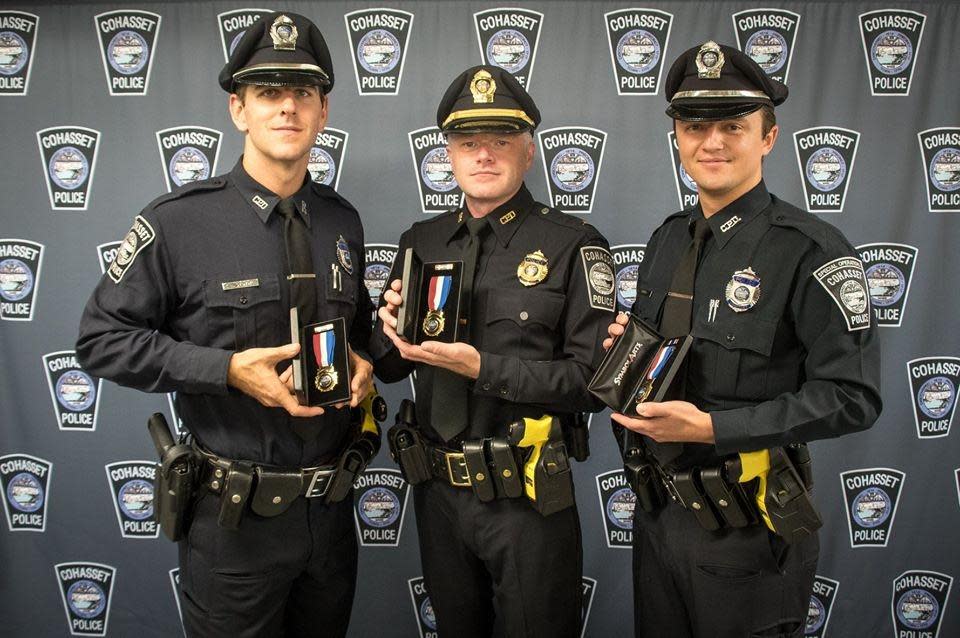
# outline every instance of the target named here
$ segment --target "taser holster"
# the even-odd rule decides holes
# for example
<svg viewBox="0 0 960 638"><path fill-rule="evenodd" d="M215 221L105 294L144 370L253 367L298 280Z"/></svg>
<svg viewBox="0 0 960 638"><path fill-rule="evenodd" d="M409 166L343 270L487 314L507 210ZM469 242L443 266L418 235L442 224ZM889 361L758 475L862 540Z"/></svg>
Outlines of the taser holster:
<svg viewBox="0 0 960 638"><path fill-rule="evenodd" d="M154 492L156 500L157 519L165 535L172 541L179 541L184 537L189 526L189 513L198 476L198 463L194 449L188 444L175 442L164 415L160 413L154 413L148 420L148 429L160 459L160 466L155 476Z"/></svg>
<svg viewBox="0 0 960 638"><path fill-rule="evenodd" d="M534 508L545 517L574 504L572 474L564 441L559 419L545 414L541 419L525 418L509 425L508 443L518 447L527 448L523 471L524 477L524 491Z"/></svg>

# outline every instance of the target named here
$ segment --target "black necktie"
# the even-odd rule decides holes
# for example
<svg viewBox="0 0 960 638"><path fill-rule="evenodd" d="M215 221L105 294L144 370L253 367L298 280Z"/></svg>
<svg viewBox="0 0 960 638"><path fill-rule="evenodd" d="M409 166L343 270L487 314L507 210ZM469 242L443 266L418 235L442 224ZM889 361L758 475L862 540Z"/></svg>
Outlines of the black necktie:
<svg viewBox="0 0 960 638"><path fill-rule="evenodd" d="M690 333L695 277L698 261L703 244L711 231L706 219L700 217L692 225L692 237L690 243L680 259L674 272L667 298L664 303L662 319L660 326L662 335L666 338L684 336Z"/></svg>
<svg viewBox="0 0 960 638"><path fill-rule="evenodd" d="M444 440L450 441L469 426L469 379L442 368L435 368L431 408L431 424ZM490 228L489 223L486 219L469 217L466 222L469 238L463 250L463 268L460 311L460 316L468 320L466 327L468 333L471 332L473 322L470 317L472 306L473 285L484 232ZM470 341L468 335L461 335L461 340Z"/></svg>

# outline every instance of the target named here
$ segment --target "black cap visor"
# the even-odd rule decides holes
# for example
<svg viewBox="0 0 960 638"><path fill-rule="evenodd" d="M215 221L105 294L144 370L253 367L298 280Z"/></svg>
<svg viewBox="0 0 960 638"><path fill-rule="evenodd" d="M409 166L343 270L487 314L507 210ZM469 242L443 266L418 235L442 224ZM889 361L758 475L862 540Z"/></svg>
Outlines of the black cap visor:
<svg viewBox="0 0 960 638"><path fill-rule="evenodd" d="M748 98L718 98L702 97L704 98L675 99L665 111L667 115L676 120L691 121L715 121L735 119L748 115L758 110L763 106L774 106L770 99Z"/></svg>

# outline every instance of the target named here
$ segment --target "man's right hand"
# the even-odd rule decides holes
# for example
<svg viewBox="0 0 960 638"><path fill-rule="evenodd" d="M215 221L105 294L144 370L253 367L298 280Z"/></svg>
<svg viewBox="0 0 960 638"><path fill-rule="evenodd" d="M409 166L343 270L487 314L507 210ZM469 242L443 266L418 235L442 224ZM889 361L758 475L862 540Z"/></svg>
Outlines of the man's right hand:
<svg viewBox="0 0 960 638"><path fill-rule="evenodd" d="M384 290L383 295L383 299L385 303L378 311L378 316L383 323L383 330L385 334L393 340L397 337L396 331L397 323L397 312L403 301L401 296L402 286L402 282L398 279L391 282L389 287Z"/></svg>
<svg viewBox="0 0 960 638"><path fill-rule="evenodd" d="M608 333L609 337L603 341L602 346L607 351L611 346L615 338L623 334L628 321L628 315L621 311L616 317L615 321L608 326Z"/></svg>
<svg viewBox="0 0 960 638"><path fill-rule="evenodd" d="M300 347L297 343L270 348L254 348L234 353L231 358L228 369L227 383L255 399L266 407L282 407L291 415L297 417L314 417L325 413L321 407L300 406L294 394L277 373L276 368L279 362L291 359L297 355Z"/></svg>

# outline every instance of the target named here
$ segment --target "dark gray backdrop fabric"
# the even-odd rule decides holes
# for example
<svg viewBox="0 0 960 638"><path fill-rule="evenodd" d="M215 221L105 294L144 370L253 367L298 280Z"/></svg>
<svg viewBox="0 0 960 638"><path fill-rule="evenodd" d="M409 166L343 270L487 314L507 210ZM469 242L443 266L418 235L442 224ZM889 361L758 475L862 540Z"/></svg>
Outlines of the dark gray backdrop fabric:
<svg viewBox="0 0 960 638"><path fill-rule="evenodd" d="M62 392L51 386L44 355L73 349L82 307L101 274L97 246L122 239L140 208L168 189L156 133L175 126L200 126L222 132L217 172L228 172L243 147L215 78L224 61L217 14L246 7L286 8L314 18L326 36L337 72L328 125L350 133L337 189L361 211L368 244L395 244L401 232L424 217L408 133L433 125L437 101L454 75L481 60L473 13L516 5L544 14L529 87L543 114L542 128L586 127L606 132L602 162L594 163L592 212L583 215L616 245L643 244L665 215L680 208L661 79L654 95L618 95L604 13L637 6L673 14L669 40L660 42L664 66L688 47L710 38L736 46L733 13L771 5L800 14L787 80L792 96L777 112L782 133L764 168L769 191L802 207L806 193L793 133L817 126L858 131L855 162L839 150L820 158L828 164L843 155L846 171L842 213L816 213L841 229L855 246L896 242L916 249L915 268L886 292L906 289L900 325L882 328L884 411L870 432L814 444L815 499L824 519L819 576L840 583L820 598L827 635L837 637L960 635L957 587L945 583L960 576L956 530L960 521L960 435L949 430L956 390L958 296L957 215L928 206L928 166L936 164L947 209L957 183L958 139L947 137L925 150L920 132L960 126L956 62L960 9L955 3L780 2L766 3L417 2L381 2L18 4L1 8L38 15L27 95L0 95L2 241L29 240L43 245L41 271L21 252L7 248L4 303L22 294L25 262L33 274L31 319L0 322L0 454L6 461L26 455L51 462L46 482L21 477L24 462L3 469L7 522L0 534L0 634L68 636L68 618L80 618L63 599L58 564L91 563L115 568L112 588L95 595L91 618L107 620L111 636L177 636L181 630L169 572L176 566L176 547L164 539L123 538L105 466L119 461L155 459L144 424L154 410L170 414L167 396L144 394L104 381L97 391L95 429L57 420L69 412ZM583 532L584 575L595 580L585 635L619 636L631 633L630 550L608 546L608 502L599 492L597 476L621 467L604 413L593 417L590 460L574 467ZM417 636L420 632L410 580L420 576L414 516L404 516L397 547L362 547L351 636ZM413 13L397 95L359 95L344 14L380 6ZM109 11L141 9L162 15L146 96L110 96L93 16ZM858 15L882 9L901 9L925 15L921 41L912 43L912 80L908 95L874 95ZM47 188L47 166L52 160L69 172L72 155L44 156L37 132L56 126L80 126L101 133L85 210L53 210ZM855 530L886 529L879 547L851 541L851 511L882 513ZM45 494L43 531L25 531L12 523L10 515L36 507L38 488ZM548 200L540 147L527 183L539 201ZM941 423L935 433L920 431L919 395ZM411 389L405 382L381 388L393 410ZM924 357L942 361L912 376L910 362ZM878 474L887 475L885 493L864 489ZM841 473L866 475L845 491ZM936 573L933 580L899 578L913 571ZM384 450L372 465L394 468ZM886 42L902 61L904 42ZM0 61L11 77L15 63ZM74 587L71 604L84 600Z"/></svg>

